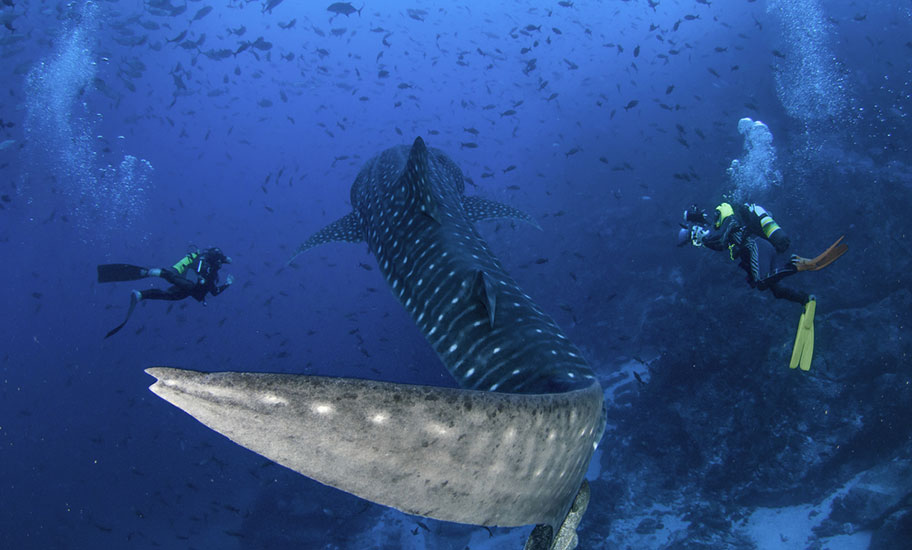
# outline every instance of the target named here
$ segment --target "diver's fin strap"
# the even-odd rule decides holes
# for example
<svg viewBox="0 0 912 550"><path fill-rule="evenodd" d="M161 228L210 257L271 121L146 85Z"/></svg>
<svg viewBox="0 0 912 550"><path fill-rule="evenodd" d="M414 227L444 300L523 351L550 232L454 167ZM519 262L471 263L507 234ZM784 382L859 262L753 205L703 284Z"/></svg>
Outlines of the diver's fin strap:
<svg viewBox="0 0 912 550"><path fill-rule="evenodd" d="M816 257L812 259L797 257L794 262L798 271L814 271L822 269L830 265L840 257L847 252L848 248L847 244L840 242L844 239L844 234L825 251Z"/></svg>

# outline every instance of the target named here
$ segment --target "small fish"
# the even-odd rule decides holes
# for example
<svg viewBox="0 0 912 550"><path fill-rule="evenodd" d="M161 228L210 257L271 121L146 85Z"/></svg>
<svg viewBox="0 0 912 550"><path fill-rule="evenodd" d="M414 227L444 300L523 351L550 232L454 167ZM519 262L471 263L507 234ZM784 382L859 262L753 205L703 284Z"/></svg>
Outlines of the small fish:
<svg viewBox="0 0 912 550"><path fill-rule="evenodd" d="M518 167L515 165L511 165L502 170L503 173L507 173L516 169Z"/></svg>
<svg viewBox="0 0 912 550"><path fill-rule="evenodd" d="M632 100L628 102L628 104L624 107L625 111L626 111L637 106L639 102L638 100Z"/></svg>
<svg viewBox="0 0 912 550"><path fill-rule="evenodd" d="M499 114L501 117L510 116L516 115L517 111L513 109L509 109Z"/></svg>
<svg viewBox="0 0 912 550"><path fill-rule="evenodd" d="M671 84L673 85L670 85L666 88L665 93L667 95L671 94L675 87L675 85Z"/></svg>
<svg viewBox="0 0 912 550"><path fill-rule="evenodd" d="M361 10L364 8L358 9L354 8L352 4L348 2L337 2L330 5L326 10L338 15L344 15L347 17L353 13L358 13L359 17L361 14Z"/></svg>
<svg viewBox="0 0 912 550"><path fill-rule="evenodd" d="M267 13L267 12L271 14L273 9L283 2L283 0L268 0L263 6L262 13Z"/></svg>
<svg viewBox="0 0 912 550"><path fill-rule="evenodd" d="M267 41L261 36L256 39L252 44L252 47L265 51L271 49L273 45Z"/></svg>
<svg viewBox="0 0 912 550"><path fill-rule="evenodd" d="M419 21L424 21L428 14L427 10L408 8L407 11L408 16L413 19Z"/></svg>
<svg viewBox="0 0 912 550"><path fill-rule="evenodd" d="M464 128L464 131L471 134L476 136L479 135L479 131L475 128L473 127L469 127L471 128Z"/></svg>
<svg viewBox="0 0 912 550"><path fill-rule="evenodd" d="M460 145L460 149L466 148L473 149L477 148L478 144L474 142L461 142Z"/></svg>
<svg viewBox="0 0 912 550"><path fill-rule="evenodd" d="M166 39L166 42L172 43L173 42L181 42L186 36L188 32L188 31L185 30L175 37L176 38L170 39Z"/></svg>
<svg viewBox="0 0 912 550"><path fill-rule="evenodd" d="M203 18L207 15L213 10L213 6L205 6L197 11L197 12L190 22L191 24L194 22Z"/></svg>

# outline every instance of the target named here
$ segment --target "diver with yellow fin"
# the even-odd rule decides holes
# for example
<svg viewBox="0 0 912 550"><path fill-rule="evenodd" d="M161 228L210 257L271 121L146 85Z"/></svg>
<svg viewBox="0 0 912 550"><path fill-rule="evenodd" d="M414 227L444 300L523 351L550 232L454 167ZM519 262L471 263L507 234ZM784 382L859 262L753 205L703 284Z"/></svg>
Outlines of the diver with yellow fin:
<svg viewBox="0 0 912 550"><path fill-rule="evenodd" d="M814 338L813 323L816 306L815 296L782 285L781 279L802 271L815 271L828 266L845 253L849 249L841 237L823 253L811 259L792 254L786 261L779 257L789 249L790 242L784 231L761 205L750 203L739 205L736 210L731 204L724 202L715 208L715 213L710 215L695 206L684 212L685 221L678 233L678 247L690 243L694 246L720 251L728 251L730 259L739 261L739 265L747 274L748 284L760 290L769 289L775 297L802 304L805 308L800 320L789 368L799 367L803 370L809 370L813 354Z"/></svg>

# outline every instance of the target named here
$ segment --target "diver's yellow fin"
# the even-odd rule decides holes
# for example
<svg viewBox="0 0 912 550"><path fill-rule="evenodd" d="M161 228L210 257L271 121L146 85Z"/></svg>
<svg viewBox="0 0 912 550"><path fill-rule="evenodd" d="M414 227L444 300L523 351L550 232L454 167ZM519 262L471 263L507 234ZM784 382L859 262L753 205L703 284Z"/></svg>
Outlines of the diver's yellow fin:
<svg viewBox="0 0 912 550"><path fill-rule="evenodd" d="M813 315L809 318L810 321L805 320L808 324L806 329L806 333L804 345L804 349L802 352L799 368L804 371L809 371L810 368L814 350L814 334Z"/></svg>
<svg viewBox="0 0 912 550"><path fill-rule="evenodd" d="M805 316L803 312L799 320L798 329L795 339L789 367L791 369L797 368L799 363L804 346L804 341L803 341L805 334L801 327L804 325Z"/></svg>
<svg viewBox="0 0 912 550"><path fill-rule="evenodd" d="M814 318L816 307L816 300L812 299L805 305L805 310L800 318L797 332L789 367L792 369L799 367L804 371L809 371L813 356L814 346Z"/></svg>

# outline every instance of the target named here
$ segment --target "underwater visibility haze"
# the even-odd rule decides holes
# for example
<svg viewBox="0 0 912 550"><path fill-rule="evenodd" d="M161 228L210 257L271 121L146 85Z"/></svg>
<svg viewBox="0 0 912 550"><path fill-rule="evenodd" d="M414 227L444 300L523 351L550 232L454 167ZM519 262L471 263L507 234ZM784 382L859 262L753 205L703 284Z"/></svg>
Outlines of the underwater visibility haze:
<svg viewBox="0 0 912 550"><path fill-rule="evenodd" d="M570 517L559 548L906 550L912 537L912 280L912 140L912 3L806 0L604 0L480 2L297 2L290 0L0 1L0 254L5 259L0 374L0 548L517 549Z"/></svg>

